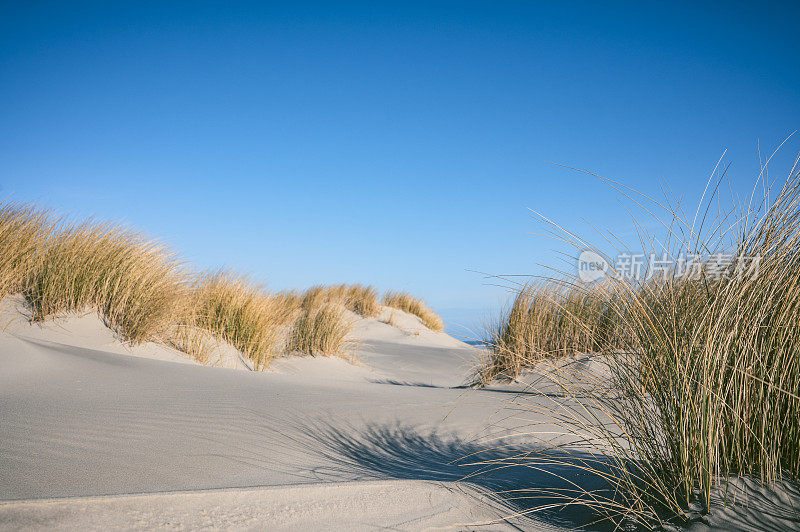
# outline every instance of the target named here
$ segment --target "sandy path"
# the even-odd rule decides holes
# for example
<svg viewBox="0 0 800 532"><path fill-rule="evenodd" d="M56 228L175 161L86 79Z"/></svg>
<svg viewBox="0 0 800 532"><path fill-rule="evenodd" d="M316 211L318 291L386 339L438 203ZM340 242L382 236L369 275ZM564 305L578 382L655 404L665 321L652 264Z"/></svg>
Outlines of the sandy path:
<svg viewBox="0 0 800 532"><path fill-rule="evenodd" d="M537 514L536 520L501 519L516 510L554 501L535 497L513 507L499 505L490 495L504 490L570 488L569 482L587 482L574 468L509 468L488 471L477 461L492 461L535 449L529 437L504 440L512 446L502 449L487 436L521 431L521 424L542 419L504 408L515 387L506 385L484 392L460 387L476 359L476 352L444 335L399 331L375 320L358 324L361 365L353 366L339 359L286 359L275 365L278 372L258 373L197 365L160 346L149 345L131 350L121 345L91 315L40 326L17 320L0 335L0 529L198 529L202 528L307 530L321 527L340 530L503 529L567 530L594 520L580 507ZM798 497L794 487L772 492L752 490L747 507L720 511L693 529L788 529L800 523ZM529 397L532 406L549 399Z"/></svg>
<svg viewBox="0 0 800 532"><path fill-rule="evenodd" d="M0 364L5 370L0 377L0 438L5 466L0 473L0 499L20 499L289 484L370 478L369 472L339 466L324 455L339 452L334 446L369 445L374 432L410 432L408 438L433 431L468 442L479 436L484 423L499 407L491 401L470 400L464 390L397 385L359 381L333 381L296 375L265 374L178 364L18 338L13 348L0 343ZM350 439L338 441L334 431L342 431Z"/></svg>
<svg viewBox="0 0 800 532"><path fill-rule="evenodd" d="M510 511L491 504L480 493L519 485L518 475L505 473L458 482L480 468L461 458L493 446L480 438L497 431L498 413L505 395L450 388L463 382L464 370L474 363L475 352L452 341L412 336L389 342L384 336L361 341L360 356L365 365L353 367L338 359L286 361L282 373L257 373L156 360L172 354L137 352L132 357L106 340L88 343L70 335L68 323L59 325L57 335L45 329L19 327L0 336L0 502L0 528L186 528L219 527L304 529L323 522L337 529L373 529L383 527L412 530L496 520ZM509 525L501 521L487 527L501 530Z"/></svg>
<svg viewBox="0 0 800 532"><path fill-rule="evenodd" d="M314 484L298 486L227 490L219 490L37 501L0 506L0 527L28 530L60 530L157 529L174 528L191 529L262 529L266 526L272 529L314 530L322 528L338 530L372 530L381 529L402 530L472 528L477 523L492 519L495 515L483 507L484 502L466 487L456 483L395 480L384 481ZM481 528L515 530L510 525L498 523Z"/></svg>

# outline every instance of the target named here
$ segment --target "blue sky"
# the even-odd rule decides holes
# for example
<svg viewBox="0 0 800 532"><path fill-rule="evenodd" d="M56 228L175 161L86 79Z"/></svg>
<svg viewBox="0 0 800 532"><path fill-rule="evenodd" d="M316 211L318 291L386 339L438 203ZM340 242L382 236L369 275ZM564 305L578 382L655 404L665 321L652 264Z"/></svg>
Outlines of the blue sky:
<svg viewBox="0 0 800 532"><path fill-rule="evenodd" d="M559 243L530 234L543 230L529 209L536 210L573 230L592 232L582 219L620 234L630 233L633 224L612 189L595 179L551 163L587 168L658 196L661 182L694 205L719 157L726 148L732 178L746 190L758 172L758 147L768 153L800 125L800 49L796 42L800 3L432 2L308 3L216 2L25 2L3 2L0 16L0 196L54 207L64 212L120 220L166 241L200 268L226 266L241 270L276 289L332 282L361 282L418 293L446 315L450 326L470 325L505 298L505 293L471 269L492 274L546 274L542 265L559 265ZM800 143L793 137L775 159L775 171L786 170Z"/></svg>

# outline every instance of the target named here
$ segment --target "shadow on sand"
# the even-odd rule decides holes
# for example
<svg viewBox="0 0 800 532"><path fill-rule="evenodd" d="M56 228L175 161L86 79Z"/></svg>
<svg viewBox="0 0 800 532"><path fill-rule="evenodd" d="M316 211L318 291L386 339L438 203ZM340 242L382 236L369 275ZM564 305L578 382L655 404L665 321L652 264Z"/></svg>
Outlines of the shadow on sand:
<svg viewBox="0 0 800 532"><path fill-rule="evenodd" d="M505 395L551 398L570 399L574 399L578 400L591 397L572 392L568 393L564 392L550 392L542 391L529 385L519 388L501 388L489 386L482 387L478 387L470 385L448 386L444 386L427 383L407 381L403 381L392 379L381 379L369 381L375 384L410 387L440 389L463 390L468 393L476 395L507 394Z"/></svg>
<svg viewBox="0 0 800 532"><path fill-rule="evenodd" d="M633 523L626 522L617 527L591 508L599 502L610 503L614 496L612 488L597 471L611 472L611 467L594 456L532 446L480 443L434 432L424 432L408 426L370 424L360 428L350 427L338 428L325 423L306 424L300 431L314 443L315 453L322 454L328 465L315 473L326 475L355 477L361 480L380 479L401 479L467 483L490 500L507 522L522 529L534 528L536 522L572 529L603 531L637 529ZM715 493L714 512L697 520L689 527L691 531L726 530L758 531L795 529L800 523L800 485L784 481L769 489L756 481L740 479L731 483L728 494Z"/></svg>
<svg viewBox="0 0 800 532"><path fill-rule="evenodd" d="M422 433L411 427L399 425L368 425L359 429L353 427L339 428L323 423L304 425L301 431L313 442L316 453L322 453L329 465L315 473L327 476L355 475L359 479L405 479L469 483L477 491L490 498L509 522L524 528L528 518L571 529L598 530L612 530L614 526L584 504L578 504L576 500L606 499L612 495L608 486L598 475L585 471L585 466L601 467L593 457L503 444L480 444L432 432Z"/></svg>

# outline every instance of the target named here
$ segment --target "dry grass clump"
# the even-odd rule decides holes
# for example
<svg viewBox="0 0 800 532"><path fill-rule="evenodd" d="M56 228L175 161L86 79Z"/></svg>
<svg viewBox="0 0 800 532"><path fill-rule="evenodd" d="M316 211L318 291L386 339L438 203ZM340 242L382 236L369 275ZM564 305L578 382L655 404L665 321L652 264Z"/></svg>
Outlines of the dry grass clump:
<svg viewBox="0 0 800 532"><path fill-rule="evenodd" d="M316 285L311 287L301 294L300 299L300 307L305 310L320 307L331 302L331 298L326 287L322 285Z"/></svg>
<svg viewBox="0 0 800 532"><path fill-rule="evenodd" d="M496 379L513 381L523 369L535 366L540 360L579 353L596 353L616 343L621 331L608 303L600 293L572 283L554 281L538 287L529 285L520 288L510 308L502 315L493 328L488 331L484 343L488 348L488 357L476 378L479 383L486 384Z"/></svg>
<svg viewBox="0 0 800 532"><path fill-rule="evenodd" d="M284 330L291 322L298 308L298 298L290 293L274 295L251 283L244 277L230 272L218 271L201 276L197 282L193 293L194 325L207 330L224 339L252 360L256 369L262 369L268 366L269 362L279 354L279 344Z"/></svg>
<svg viewBox="0 0 800 532"><path fill-rule="evenodd" d="M638 355L635 360L614 363L615 385L628 397L638 388L644 392L627 402L617 416L628 430L637 455L646 457L647 471L658 488L657 504L681 516L695 499L707 511L715 485L734 475L754 475L767 483L783 478L800 479L800 264L797 259L800 248L800 180L795 173L779 193L776 200L759 211L746 212L743 221L732 228L736 237L733 262L726 278L712 279L707 272L715 266L707 261L698 280L690 281L672 275L662 282L645 284L635 290L616 284L608 286L613 295L620 292L620 312L631 335L628 350ZM741 274L753 266L750 257L761 257L757 275ZM704 249L688 248L695 253L717 249L717 242L701 242ZM641 480L626 477L626 484L641 491ZM680 241L679 248L687 250L687 241Z"/></svg>
<svg viewBox="0 0 800 532"><path fill-rule="evenodd" d="M11 293L23 291L28 283L30 274L34 270L41 251L51 234L54 228L47 212L25 205L3 204L0 208L0 271L0 299Z"/></svg>
<svg viewBox="0 0 800 532"><path fill-rule="evenodd" d="M370 286L365 286L358 284L348 286L346 299L351 310L360 315L366 317L374 317L378 315L380 311L380 307L377 290Z"/></svg>
<svg viewBox="0 0 800 532"><path fill-rule="evenodd" d="M358 284L352 285L341 284L328 286L318 285L307 290L303 295L302 307L307 308L313 308L328 303L335 303L364 317L376 317L380 311L377 292L373 287Z"/></svg>
<svg viewBox="0 0 800 532"><path fill-rule="evenodd" d="M85 222L78 225L61 227L40 243L24 292L33 309L34 319L41 320L57 313L82 310L88 307L96 308L109 325L125 340L134 344L161 337L181 314L186 300L186 273L173 254L157 243L142 236L114 225Z"/></svg>
<svg viewBox="0 0 800 532"><path fill-rule="evenodd" d="M187 323L175 325L167 338L166 343L172 347L191 356L193 359L202 364L207 365L212 363L212 353L216 345L212 335L209 331L192 324L194 320L187 320Z"/></svg>
<svg viewBox="0 0 800 532"><path fill-rule="evenodd" d="M294 323L289 333L286 348L288 352L299 352L314 356L327 356L343 354L346 344L347 337L352 329L352 323L344 313L343 307L335 303L323 303L319 305L304 308Z"/></svg>
<svg viewBox="0 0 800 532"><path fill-rule="evenodd" d="M395 317L395 314L393 312L389 314L388 318L382 319L380 321L385 324L396 327L399 327Z"/></svg>
<svg viewBox="0 0 800 532"><path fill-rule="evenodd" d="M566 378L555 368L549 376L561 386L563 394L547 412L549 422L556 420L579 438L578 448L597 458L581 467L605 479L612 487L609 498L588 494L582 501L618 525L662 526L671 522L686 523L710 510L715 490L727 490L729 478L751 475L766 483L781 479L800 480L800 183L800 175L793 170L784 186L771 202L768 187L763 200L713 216L708 207L688 220L679 207L666 206L669 239L643 236L642 244L675 258L688 253L711 257L725 251L733 260L721 273L715 260L704 260L693 277L677 268L643 282L610 275L605 281L587 289L607 305L602 312L618 323L623 334L600 337L607 374ZM757 273L752 271L753 257L761 257ZM564 499L574 501L575 493L564 493Z"/></svg>
<svg viewBox="0 0 800 532"><path fill-rule="evenodd" d="M32 307L34 320L42 320L56 314L93 308L123 340L135 344L147 341L163 342L185 352L202 363L209 363L217 339L227 341L253 361L255 369L265 369L272 359L289 351L329 355L341 353L352 325L346 318L345 309L366 317L376 317L380 310L377 291L370 286L350 285L319 286L302 293L291 291L270 293L239 275L223 271L196 275L185 269L175 255L157 242L118 225L91 221L75 223L52 219L50 212L24 205L0 204L0 298L15 292L22 292Z"/></svg>
<svg viewBox="0 0 800 532"><path fill-rule="evenodd" d="M444 323L440 316L428 307L422 300L407 293L390 291L386 293L383 299L383 304L418 316L422 321L425 326L434 331L443 331L444 327Z"/></svg>

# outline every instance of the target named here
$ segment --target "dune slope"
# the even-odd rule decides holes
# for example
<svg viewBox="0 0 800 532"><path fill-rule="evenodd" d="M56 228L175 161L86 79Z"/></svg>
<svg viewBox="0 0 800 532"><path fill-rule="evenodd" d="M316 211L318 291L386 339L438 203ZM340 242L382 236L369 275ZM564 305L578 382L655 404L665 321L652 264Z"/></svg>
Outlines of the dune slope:
<svg viewBox="0 0 800 532"><path fill-rule="evenodd" d="M3 301L0 309L0 529L131 529L200 528L304 530L321 527L343 530L489 529L564 530L593 521L582 508L554 509L527 519L509 517L516 511L554 501L534 496L513 507L500 502L491 494L507 490L564 488L587 479L568 467L546 471L523 468L486 469L486 463L534 450L526 436L493 441L488 437L524 432L520 425L531 422L530 413L521 420L504 408L519 389L506 386L477 391L460 386L480 354L447 335L418 329L413 315L397 316L392 326L384 323L386 316L359 320L354 330L360 363L351 364L339 358L298 358L279 360L269 373L203 366L162 345L146 344L133 348L121 344L93 313L36 324L27 323L21 301ZM791 526L795 515L779 497L764 498L775 503L767 509L722 513L706 523L723 530L746 517L750 528ZM529 404L543 404L547 397L530 397Z"/></svg>
<svg viewBox="0 0 800 532"><path fill-rule="evenodd" d="M492 522L491 529L508 526L500 519L506 512L479 493L494 486L458 481L476 467L452 463L473 451L487 421L499 408L495 401L471 402L463 388L453 388L476 355L472 349L441 333L415 333L411 315L404 330L371 318L358 324L356 338L360 363L353 365L337 358L301 358L281 360L271 372L256 372L201 366L162 345L147 344L133 348L122 345L94 314L75 315L39 324L28 324L21 300L3 301L4 328L0 342L0 528L159 528L176 525L191 528L207 526L240 528L265 527L305 529L318 522L341 529L372 529L382 527L413 529Z"/></svg>

